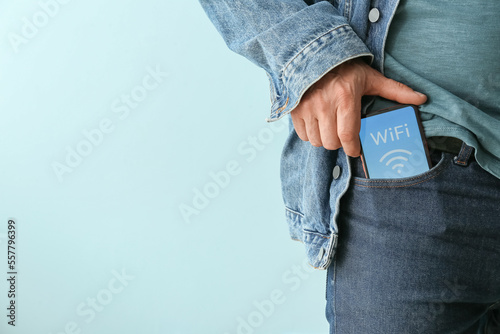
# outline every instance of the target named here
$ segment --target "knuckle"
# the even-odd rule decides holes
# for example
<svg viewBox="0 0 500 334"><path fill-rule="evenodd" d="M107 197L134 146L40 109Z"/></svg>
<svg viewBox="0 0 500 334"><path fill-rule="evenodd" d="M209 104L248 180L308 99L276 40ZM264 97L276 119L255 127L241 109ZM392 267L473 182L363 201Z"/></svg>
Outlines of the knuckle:
<svg viewBox="0 0 500 334"><path fill-rule="evenodd" d="M339 93L336 100L337 106L340 109L350 109L353 103L354 99L353 95L350 93Z"/></svg>
<svg viewBox="0 0 500 334"><path fill-rule="evenodd" d="M405 90L409 88L404 84L398 81L391 79L386 79L389 80L388 83L392 84L394 88L394 89L399 90Z"/></svg>
<svg viewBox="0 0 500 334"><path fill-rule="evenodd" d="M300 118L303 112L305 106L301 103L299 105L290 112L292 119L296 118Z"/></svg>
<svg viewBox="0 0 500 334"><path fill-rule="evenodd" d="M358 135L350 131L342 131L338 133L339 138L341 141L342 142L352 142L356 140Z"/></svg>
<svg viewBox="0 0 500 334"><path fill-rule="evenodd" d="M335 135L336 136L331 136L327 138L323 141L324 147L325 149L332 150L336 150L343 146L341 144L341 143L338 137Z"/></svg>
<svg viewBox="0 0 500 334"><path fill-rule="evenodd" d="M336 89L336 95L337 99L343 101L352 99L353 94L352 93L351 89L350 89L346 86L342 85Z"/></svg>
<svg viewBox="0 0 500 334"><path fill-rule="evenodd" d="M321 106L315 110L316 112L316 118L319 120L324 120L324 119L329 117L332 113L332 110L325 105L323 105Z"/></svg>
<svg viewBox="0 0 500 334"><path fill-rule="evenodd" d="M394 81L396 86L397 86L398 89L404 89L408 87L402 83L398 81Z"/></svg>

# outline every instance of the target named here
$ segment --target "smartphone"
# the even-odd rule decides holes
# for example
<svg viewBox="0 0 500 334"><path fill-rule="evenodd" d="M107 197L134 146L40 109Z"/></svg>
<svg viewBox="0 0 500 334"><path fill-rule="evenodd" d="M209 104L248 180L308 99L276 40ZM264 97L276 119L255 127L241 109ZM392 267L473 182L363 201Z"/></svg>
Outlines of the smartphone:
<svg viewBox="0 0 500 334"><path fill-rule="evenodd" d="M383 179L411 177L429 170L432 167L418 108L412 105L400 105L369 113L361 119L360 139L362 152L361 157L366 178L379 178Z"/></svg>

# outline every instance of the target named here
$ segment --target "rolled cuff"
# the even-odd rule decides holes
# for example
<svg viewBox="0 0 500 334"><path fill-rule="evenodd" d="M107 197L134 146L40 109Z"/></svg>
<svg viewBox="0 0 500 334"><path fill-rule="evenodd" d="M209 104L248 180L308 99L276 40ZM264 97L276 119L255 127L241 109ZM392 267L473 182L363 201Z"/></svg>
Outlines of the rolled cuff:
<svg viewBox="0 0 500 334"><path fill-rule="evenodd" d="M369 57L370 63L372 62L374 57L368 48L352 29L349 25L346 24L331 30L307 44L298 54L285 65L279 78L268 73L271 87L271 98L272 104L270 117L265 120L269 122L275 121L280 119L293 110L299 103L306 90L332 69L345 62L352 59L362 57Z"/></svg>

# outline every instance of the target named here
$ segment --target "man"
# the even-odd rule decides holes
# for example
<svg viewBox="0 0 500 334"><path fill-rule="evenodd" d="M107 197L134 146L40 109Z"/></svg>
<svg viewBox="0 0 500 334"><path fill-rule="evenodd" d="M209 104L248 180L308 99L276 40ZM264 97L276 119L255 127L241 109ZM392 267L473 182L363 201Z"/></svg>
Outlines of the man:
<svg viewBox="0 0 500 334"><path fill-rule="evenodd" d="M337 0L325 1L278 0L199 0L231 49L251 60L266 71L271 81L272 110L268 121L274 121L291 114L290 134L285 144L281 164L282 189L291 237L304 242L309 260L314 267L327 270L327 316L331 333L500 333L500 131L500 19L500 2L483 0L433 1L429 0L401 1ZM358 136L362 114L391 104L419 104L434 166L427 172L409 178L395 179L367 179L363 177Z"/></svg>

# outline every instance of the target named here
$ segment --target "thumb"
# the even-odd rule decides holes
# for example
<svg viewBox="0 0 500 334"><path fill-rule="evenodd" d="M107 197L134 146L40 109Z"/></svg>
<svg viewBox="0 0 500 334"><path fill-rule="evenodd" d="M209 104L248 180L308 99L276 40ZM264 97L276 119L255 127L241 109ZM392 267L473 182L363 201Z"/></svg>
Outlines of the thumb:
<svg viewBox="0 0 500 334"><path fill-rule="evenodd" d="M419 92L415 91L409 87L399 82L385 77L377 72L369 81L370 85L369 90L369 95L377 95L387 99L395 101L402 104L410 104L419 105L425 103L427 100L427 96Z"/></svg>

